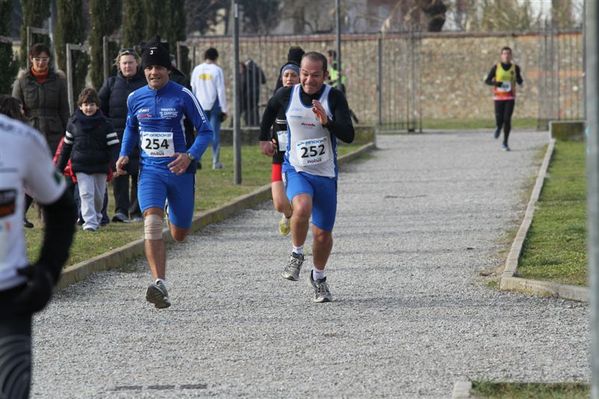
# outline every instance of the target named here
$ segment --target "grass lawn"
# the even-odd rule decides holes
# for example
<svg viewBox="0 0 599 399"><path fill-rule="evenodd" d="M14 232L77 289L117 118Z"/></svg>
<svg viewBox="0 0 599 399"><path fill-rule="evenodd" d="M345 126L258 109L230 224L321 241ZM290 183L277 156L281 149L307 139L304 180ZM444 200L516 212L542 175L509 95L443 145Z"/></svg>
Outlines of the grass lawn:
<svg viewBox="0 0 599 399"><path fill-rule="evenodd" d="M262 155L257 146L242 146L242 185L233 184L233 152L231 146L222 146L221 151L221 161L225 166L223 170L201 169L196 176L196 212L202 212L219 206L241 195L249 193L270 182L271 158ZM78 229L67 265L75 264L116 248L143 237L143 223L111 223L96 232L84 232ZM32 207L28 213L28 218L36 226L32 229L26 229L27 249L29 259L33 261L37 258L40 249L43 229L42 223L38 218L38 211ZM355 150L364 143L345 145L338 146L338 152L340 156ZM114 207L114 199L111 185L109 185L109 216L113 217ZM212 152L208 150L204 156L204 164L209 166Z"/></svg>
<svg viewBox="0 0 599 399"><path fill-rule="evenodd" d="M576 383L545 384L537 383L504 383L481 381L474 381L471 392L474 398L485 399L577 399L588 398L590 394L590 388L588 384Z"/></svg>
<svg viewBox="0 0 599 399"><path fill-rule="evenodd" d="M518 269L518 275L522 277L543 280L551 280L566 284L587 285L586 211L585 143L575 142L557 142L554 154L534 216L532 224L525 241L522 255Z"/></svg>

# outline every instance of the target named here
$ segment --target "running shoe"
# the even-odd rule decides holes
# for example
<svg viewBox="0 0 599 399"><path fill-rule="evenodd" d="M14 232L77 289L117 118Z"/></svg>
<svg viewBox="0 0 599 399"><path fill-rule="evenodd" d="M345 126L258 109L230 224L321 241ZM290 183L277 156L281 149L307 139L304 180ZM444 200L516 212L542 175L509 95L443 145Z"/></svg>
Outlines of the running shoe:
<svg viewBox="0 0 599 399"><path fill-rule="evenodd" d="M216 170L223 169L224 167L224 165L220 162L218 162L213 164L213 169Z"/></svg>
<svg viewBox="0 0 599 399"><path fill-rule="evenodd" d="M112 222L119 223L126 223L129 221L128 216L121 212L118 212L113 216L112 221Z"/></svg>
<svg viewBox="0 0 599 399"><path fill-rule="evenodd" d="M312 286L314 290L314 296L313 301L317 303L332 302L332 296L325 278L317 280L314 280L312 276L312 271L309 274L309 281Z"/></svg>
<svg viewBox="0 0 599 399"><path fill-rule="evenodd" d="M283 236L287 236L290 232L290 219L288 218L283 214L281 219L279 222L279 233Z"/></svg>
<svg viewBox="0 0 599 399"><path fill-rule="evenodd" d="M503 151L510 151L510 149L508 145L507 144L503 144L502 147Z"/></svg>
<svg viewBox="0 0 599 399"><path fill-rule="evenodd" d="M289 258L289 261L281 275L286 279L294 281L298 281L301 268L304 261L304 255L292 252Z"/></svg>
<svg viewBox="0 0 599 399"><path fill-rule="evenodd" d="M497 128L494 133L494 138L497 139L498 139L501 133L501 129L499 128Z"/></svg>
<svg viewBox="0 0 599 399"><path fill-rule="evenodd" d="M156 308L161 309L170 307L171 305L166 287L162 281L158 281L150 285L147 290L146 295L146 300L149 302L154 304Z"/></svg>

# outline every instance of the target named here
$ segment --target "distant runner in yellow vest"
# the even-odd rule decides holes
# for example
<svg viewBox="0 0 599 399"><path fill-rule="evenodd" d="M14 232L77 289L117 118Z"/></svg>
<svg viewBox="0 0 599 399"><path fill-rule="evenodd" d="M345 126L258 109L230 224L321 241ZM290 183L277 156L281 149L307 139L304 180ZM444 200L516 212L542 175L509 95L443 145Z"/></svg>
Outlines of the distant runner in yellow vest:
<svg viewBox="0 0 599 399"><path fill-rule="evenodd" d="M519 65L512 64L512 51L510 47L503 47L501 50L501 61L492 67L485 81L487 85L493 86L493 95L495 106L496 129L494 133L495 139L499 138L503 127L504 137L502 147L504 151L509 151L508 140L511 129L511 120L515 104L516 92L516 84L522 86L523 82Z"/></svg>

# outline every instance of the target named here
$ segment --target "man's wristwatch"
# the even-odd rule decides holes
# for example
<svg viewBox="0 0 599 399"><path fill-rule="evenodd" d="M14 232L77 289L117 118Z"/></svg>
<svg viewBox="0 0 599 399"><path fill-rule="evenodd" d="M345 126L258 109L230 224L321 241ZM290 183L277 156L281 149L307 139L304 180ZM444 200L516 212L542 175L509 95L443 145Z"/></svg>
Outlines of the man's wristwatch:
<svg viewBox="0 0 599 399"><path fill-rule="evenodd" d="M186 154L188 158L190 161L194 161L195 159L195 157L189 152L186 153Z"/></svg>

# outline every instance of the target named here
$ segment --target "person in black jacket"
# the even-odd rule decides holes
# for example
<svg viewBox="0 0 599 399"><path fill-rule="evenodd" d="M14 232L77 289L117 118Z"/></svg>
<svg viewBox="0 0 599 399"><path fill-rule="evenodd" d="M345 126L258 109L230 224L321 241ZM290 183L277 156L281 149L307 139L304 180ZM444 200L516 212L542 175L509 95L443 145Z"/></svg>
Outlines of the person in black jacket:
<svg viewBox="0 0 599 399"><path fill-rule="evenodd" d="M83 231L95 231L99 228L102 217L101 213L106 185L107 172L114 164L119 150L117 134L110 123L99 108L100 101L95 90L91 88L85 88L80 94L78 100L79 108L69 120L64 140L64 145L58 165L58 170L63 171L69 159L71 159L71 167L77 178L81 203L81 212L84 222Z"/></svg>
<svg viewBox="0 0 599 399"><path fill-rule="evenodd" d="M105 116L109 118L121 142L127 115L127 99L130 93L148 83L139 67L139 57L133 48L126 48L120 50L115 60L118 71L117 75L109 77L104 83L99 91L100 107ZM115 213L112 219L113 222L126 222L130 220L141 220L141 213L137 199L137 186L139 167L139 149L136 148L132 154L126 168L128 174L114 177L113 182L113 187L115 202Z"/></svg>

